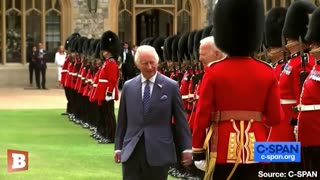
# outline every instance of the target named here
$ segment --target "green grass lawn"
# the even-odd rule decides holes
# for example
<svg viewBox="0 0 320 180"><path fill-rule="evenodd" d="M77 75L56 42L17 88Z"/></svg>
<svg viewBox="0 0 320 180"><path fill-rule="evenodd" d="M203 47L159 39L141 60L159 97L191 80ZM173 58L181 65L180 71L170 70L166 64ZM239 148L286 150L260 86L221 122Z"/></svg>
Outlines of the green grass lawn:
<svg viewBox="0 0 320 180"><path fill-rule="evenodd" d="M113 162L114 144L101 145L90 137L90 131L81 127L68 120L66 116L59 115L64 110L0 110L0 180L66 180L79 180L83 179L94 180L99 180L103 179L108 180L121 180L121 165ZM7 149L29 151L29 170L21 172L7 173Z"/></svg>

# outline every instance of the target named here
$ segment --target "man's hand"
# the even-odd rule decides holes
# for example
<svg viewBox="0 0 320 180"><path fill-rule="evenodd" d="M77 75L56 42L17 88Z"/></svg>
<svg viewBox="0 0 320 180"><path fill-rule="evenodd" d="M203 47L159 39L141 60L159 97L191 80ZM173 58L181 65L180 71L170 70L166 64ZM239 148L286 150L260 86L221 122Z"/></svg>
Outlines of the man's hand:
<svg viewBox="0 0 320 180"><path fill-rule="evenodd" d="M182 155L182 165L186 167L186 166L190 166L191 165L193 161L192 160L192 152L183 152Z"/></svg>
<svg viewBox="0 0 320 180"><path fill-rule="evenodd" d="M121 152L118 151L114 153L114 159L115 163L121 163Z"/></svg>

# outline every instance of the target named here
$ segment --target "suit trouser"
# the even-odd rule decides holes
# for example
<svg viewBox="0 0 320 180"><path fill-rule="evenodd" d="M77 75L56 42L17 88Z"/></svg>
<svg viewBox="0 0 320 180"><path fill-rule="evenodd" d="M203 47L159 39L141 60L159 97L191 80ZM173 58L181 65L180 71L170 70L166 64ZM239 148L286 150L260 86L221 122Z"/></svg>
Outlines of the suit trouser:
<svg viewBox="0 0 320 180"><path fill-rule="evenodd" d="M234 180L259 180L262 178L258 177L258 172L263 170L263 165L261 164L239 164L239 165L236 170L231 179ZM224 180L228 177L234 166L235 165L230 163L228 164L216 164L212 180Z"/></svg>
<svg viewBox="0 0 320 180"><path fill-rule="evenodd" d="M69 113L70 113L70 96L69 89L71 88L68 88L64 86L63 85L65 94L67 101L67 107L66 112Z"/></svg>
<svg viewBox="0 0 320 180"><path fill-rule="evenodd" d="M35 67L36 69L35 64L34 62L30 62L29 65L29 81L31 85L33 82L33 75L35 72Z"/></svg>
<svg viewBox="0 0 320 180"><path fill-rule="evenodd" d="M41 75L41 86L42 88L46 88L46 67L37 67L36 70L36 83L38 88L40 88L40 73Z"/></svg>
<svg viewBox="0 0 320 180"><path fill-rule="evenodd" d="M122 170L123 180L165 180L167 179L169 166L150 166L147 161L146 155L145 144L144 135L142 135L135 148L133 152L127 161L122 163Z"/></svg>
<svg viewBox="0 0 320 180"><path fill-rule="evenodd" d="M302 157L304 166L304 170L309 171L317 171L319 174L320 170L320 157L319 155L320 151L320 147L315 146L313 147L302 147Z"/></svg>

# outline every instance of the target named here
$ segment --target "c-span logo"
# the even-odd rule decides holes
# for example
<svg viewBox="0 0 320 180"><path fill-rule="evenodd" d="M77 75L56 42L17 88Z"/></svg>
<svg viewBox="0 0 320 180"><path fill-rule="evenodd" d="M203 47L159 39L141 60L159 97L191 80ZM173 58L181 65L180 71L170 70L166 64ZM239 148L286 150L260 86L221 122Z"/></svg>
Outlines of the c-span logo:
<svg viewBox="0 0 320 180"><path fill-rule="evenodd" d="M28 152L24 151L14 150L7 150L7 169L9 173L11 172L15 172L28 170Z"/></svg>
<svg viewBox="0 0 320 180"><path fill-rule="evenodd" d="M254 145L254 161L259 162L300 162L301 160L301 146L300 142L255 142Z"/></svg>

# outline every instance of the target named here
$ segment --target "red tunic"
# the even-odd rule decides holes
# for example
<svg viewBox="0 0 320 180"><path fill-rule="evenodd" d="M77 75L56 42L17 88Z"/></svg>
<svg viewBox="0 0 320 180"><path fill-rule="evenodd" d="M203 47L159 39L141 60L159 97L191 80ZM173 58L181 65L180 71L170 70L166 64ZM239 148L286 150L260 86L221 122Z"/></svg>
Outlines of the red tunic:
<svg viewBox="0 0 320 180"><path fill-rule="evenodd" d="M189 95L188 90L188 89L190 81L190 79L188 71L186 71L183 76L183 77L181 81L180 92L182 96L183 104L185 109L187 109L188 101L189 98L188 93Z"/></svg>
<svg viewBox="0 0 320 180"><path fill-rule="evenodd" d="M92 88L92 82L91 84L93 76L90 68L89 68L86 74L85 81L86 85L83 92L83 96L85 96L89 97L89 93L91 88Z"/></svg>
<svg viewBox="0 0 320 180"><path fill-rule="evenodd" d="M86 71L85 70L82 62L79 72L77 74L76 80L76 84L74 89L77 91L79 91L79 90L81 87L81 82L82 80L81 79L82 75L80 75L84 72L82 71Z"/></svg>
<svg viewBox="0 0 320 180"><path fill-rule="evenodd" d="M94 95L95 93L99 78L99 75L101 71L101 67L99 67L97 71L94 75L92 81L92 88L90 90L89 95L90 99L89 97L90 102L93 102L99 99L95 99Z"/></svg>
<svg viewBox="0 0 320 180"><path fill-rule="evenodd" d="M292 108L297 106L300 99L301 90L300 77L300 73L304 70L301 66L301 56L296 56L291 59L285 66L280 76L280 81L279 79L280 87L280 91L281 105L284 112L284 117L283 121L280 126L274 127L272 131L276 131L275 134L270 134L275 137L269 140L276 141L295 141L294 130L294 126L290 124L291 119L296 119L299 113L293 112ZM315 63L315 58L308 54L308 62L305 69L309 73ZM292 101L290 102L287 101Z"/></svg>
<svg viewBox="0 0 320 180"><path fill-rule="evenodd" d="M298 123L298 141L300 141L302 146L320 146L320 138L319 140L320 132L320 110L317 110L313 111L301 111L299 112ZM320 65L316 65L311 72L304 84L301 96L300 104L305 105L319 105L320 103Z"/></svg>
<svg viewBox="0 0 320 180"><path fill-rule="evenodd" d="M73 63L69 63L68 68L68 76L67 74L66 79L64 85L64 86L68 88L72 88L71 87L73 76L73 70L75 65L74 62Z"/></svg>
<svg viewBox="0 0 320 180"><path fill-rule="evenodd" d="M86 67L83 67L80 75L81 77L80 84L78 89L78 93L79 93L83 95L85 87L87 86L86 77L88 71Z"/></svg>
<svg viewBox="0 0 320 180"><path fill-rule="evenodd" d="M207 68L203 78L200 90L200 94L196 111L196 115L192 137L192 145L194 151L202 151L204 142L206 137L206 129L210 127L213 112L222 111L251 111L260 112L266 117L266 121L244 121L244 128L245 132L244 139L245 146L241 150L241 163L253 163L253 159L248 157L248 149L253 148L246 144L254 143L248 140L262 141L266 141L267 137L265 130L265 125L272 126L279 123L280 116L280 103L278 82L271 67L260 61L249 57L228 57L226 59L216 62L209 68ZM232 139L237 142L229 141L231 135L239 136L240 120L231 121L231 119L226 119L223 121L218 122L217 163L235 163L235 161L228 159L229 142L235 144L239 144L239 139Z"/></svg>
<svg viewBox="0 0 320 180"><path fill-rule="evenodd" d="M65 61L62 67L61 76L61 80L60 82L63 86L65 83L66 78L68 75L68 67L70 63L69 61L70 57L71 56L67 56Z"/></svg>
<svg viewBox="0 0 320 180"><path fill-rule="evenodd" d="M279 81L282 70L283 65L284 67L284 62L282 61L280 61L275 65L274 70L275 74L278 81Z"/></svg>
<svg viewBox="0 0 320 180"><path fill-rule="evenodd" d="M112 95L114 95L114 100L118 100L118 87L117 89L119 75L119 71L118 66L115 59L113 58L109 58L111 59L106 59L100 73L98 78L97 87L95 92L93 96L94 99L99 100L104 100L107 94L108 93L110 93Z"/></svg>

